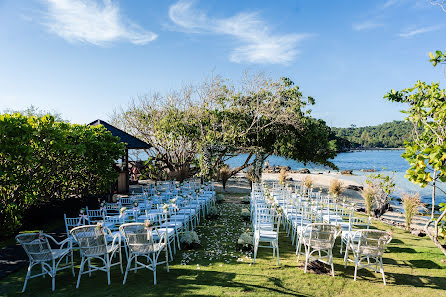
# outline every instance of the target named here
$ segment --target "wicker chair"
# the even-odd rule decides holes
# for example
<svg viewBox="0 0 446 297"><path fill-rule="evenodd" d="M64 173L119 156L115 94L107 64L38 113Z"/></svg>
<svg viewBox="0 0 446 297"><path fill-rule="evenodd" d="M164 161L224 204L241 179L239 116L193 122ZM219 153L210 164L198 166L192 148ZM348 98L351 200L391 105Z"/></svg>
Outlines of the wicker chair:
<svg viewBox="0 0 446 297"><path fill-rule="evenodd" d="M383 266L382 256L386 246L392 239L391 234L385 231L368 229L370 230L357 230L354 235L350 237L347 243L344 260L346 268L348 260L355 263L354 280L356 280L358 268L368 268L372 269L378 274L378 263L380 266L380 271L382 275L384 285L386 285L386 281ZM354 259L349 259L349 251L352 252ZM367 260L367 264L360 263L364 260ZM371 264L371 260L373 260Z"/></svg>
<svg viewBox="0 0 446 297"><path fill-rule="evenodd" d="M123 284L125 284L127 277L129 271L135 271L139 269L148 269L153 271L154 283L156 286L156 266L160 264L166 264L167 271L169 271L168 260L169 256L167 246L167 233L161 233L154 227L145 227L145 223L128 223L120 226L120 231L123 235L127 243L126 249L128 250L127 254L128 256L127 261L127 265L124 277ZM163 250L165 253L165 262L158 262L158 258ZM146 258L148 265L137 260L141 256ZM134 260L134 268L131 268L131 265ZM154 235L154 229L156 233Z"/></svg>
<svg viewBox="0 0 446 297"><path fill-rule="evenodd" d="M334 277L333 254L333 248L335 241L337 237L341 232L340 227L334 225L322 223L314 223L307 226L302 234L302 241L305 248L305 266L304 273L308 272L307 271L308 263L317 260L328 265L330 265L333 278Z"/></svg>
<svg viewBox="0 0 446 297"><path fill-rule="evenodd" d="M110 229L97 225L87 225L74 228L70 232L78 244L80 249L80 253L82 258L76 288L78 288L82 274L91 274L91 272L99 270L107 273L108 284L110 284L110 268L116 265L120 265L121 273L123 273L121 247L121 238L119 233L112 235ZM97 259L103 262L105 266L97 266L91 265L90 260L93 259ZM112 260L115 255L119 253L119 262L112 263ZM86 262L88 266L88 271L84 271L84 266Z"/></svg>
<svg viewBox="0 0 446 297"><path fill-rule="evenodd" d="M72 245L71 240L68 238L60 242L58 242L50 235L42 233L26 233L17 235L16 239L18 242L24 249L29 258L29 262L30 262L22 291L23 293L26 288L28 280L35 277L44 276L47 274L52 278L52 290L55 291L55 278L57 271L72 267L73 276L75 276L74 271ZM67 264L69 256L71 256L71 265L67 265L63 267L59 268L59 265L64 258L67 257ZM41 265L42 272L38 274L32 275L32 268L36 265ZM53 250L50 245L49 238L58 248Z"/></svg>

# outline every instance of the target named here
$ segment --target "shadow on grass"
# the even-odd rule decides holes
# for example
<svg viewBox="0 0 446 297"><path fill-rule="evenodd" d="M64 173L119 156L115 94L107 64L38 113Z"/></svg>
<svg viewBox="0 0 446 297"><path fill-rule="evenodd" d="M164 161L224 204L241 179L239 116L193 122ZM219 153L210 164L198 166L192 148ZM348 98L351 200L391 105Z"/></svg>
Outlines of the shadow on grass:
<svg viewBox="0 0 446 297"><path fill-rule="evenodd" d="M389 252L394 253L417 253L417 251L412 248L400 247L393 246L389 246L388 248Z"/></svg>
<svg viewBox="0 0 446 297"><path fill-rule="evenodd" d="M409 260L408 262L416 268L420 268L435 269L442 269L442 267L436 263L430 260Z"/></svg>
<svg viewBox="0 0 446 297"><path fill-rule="evenodd" d="M56 282L56 291L51 293L50 279L31 280L26 291L22 296L34 296L38 291L41 296L51 295L56 296L152 296L168 295L175 296L179 295L194 296L220 295L224 292L230 293L257 292L273 295L306 296L292 289L286 288L280 278L256 274L247 274L231 272L205 271L186 269L174 267L168 274L164 269L160 269L158 276L158 284L154 287L152 272L140 271L136 274L130 273L126 284L122 286L122 276L117 269L112 269L112 278L111 285L107 287L105 273L95 272L91 277L85 276L81 281L79 289L75 289L75 279L68 273L59 273ZM6 283L2 282L1 296L14 296L20 293L22 276L14 278L14 285L8 288ZM249 276L249 281L242 283L234 279L241 276ZM230 291L224 288L236 289Z"/></svg>

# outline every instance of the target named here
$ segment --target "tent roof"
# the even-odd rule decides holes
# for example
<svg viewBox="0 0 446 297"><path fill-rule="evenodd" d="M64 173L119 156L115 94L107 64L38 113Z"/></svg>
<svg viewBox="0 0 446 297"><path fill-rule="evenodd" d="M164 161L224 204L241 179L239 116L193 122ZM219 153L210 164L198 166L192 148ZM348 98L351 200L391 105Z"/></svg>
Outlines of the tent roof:
<svg viewBox="0 0 446 297"><path fill-rule="evenodd" d="M113 126L102 120L99 119L87 125L94 126L103 125L107 130L111 132L113 136L119 137L120 141L121 142L125 143L127 149L148 149L152 147L152 145L148 144L145 142Z"/></svg>

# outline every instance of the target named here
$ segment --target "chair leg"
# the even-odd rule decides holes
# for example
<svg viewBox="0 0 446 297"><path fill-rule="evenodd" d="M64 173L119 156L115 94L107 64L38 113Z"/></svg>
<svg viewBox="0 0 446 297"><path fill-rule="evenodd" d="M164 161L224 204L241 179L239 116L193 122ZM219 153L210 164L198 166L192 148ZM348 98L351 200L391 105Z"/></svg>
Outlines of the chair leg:
<svg viewBox="0 0 446 297"><path fill-rule="evenodd" d="M74 265L73 256L73 250L71 250L71 264L73 277L75 277ZM68 257L67 258L68 260Z"/></svg>
<svg viewBox="0 0 446 297"><path fill-rule="evenodd" d="M357 276L357 272L359 263L357 258L355 258L355 266L354 277L354 281L356 281Z"/></svg>
<svg viewBox="0 0 446 297"><path fill-rule="evenodd" d="M107 276L107 280L109 286L111 282L110 279L110 259L108 254L105 255L106 260L106 264Z"/></svg>
<svg viewBox="0 0 446 297"><path fill-rule="evenodd" d="M256 240L254 247L254 253L253 264L255 264L256 255L257 255L258 246L258 242Z"/></svg>
<svg viewBox="0 0 446 297"><path fill-rule="evenodd" d="M156 276L156 257L154 253L152 264L153 269L154 285L158 284L157 283Z"/></svg>
<svg viewBox="0 0 446 297"><path fill-rule="evenodd" d="M335 275L334 270L333 257L333 253L331 249L329 252L330 263L332 272L332 276L334 277Z"/></svg>
<svg viewBox="0 0 446 297"><path fill-rule="evenodd" d="M133 256L129 256L131 257L128 260L128 262L126 268L125 275L124 273L123 286L126 282L126 279L128 274L129 268L130 270L131 263L133 259Z"/></svg>
<svg viewBox="0 0 446 297"><path fill-rule="evenodd" d="M344 268L348 267L347 266L348 256L348 243L347 243L345 248L344 263Z"/></svg>
<svg viewBox="0 0 446 297"><path fill-rule="evenodd" d="M32 264L30 264L28 268L28 269L25 279L24 285L22 291L22 293L25 292L25 291L29 277L30 277L32 268Z"/></svg>
<svg viewBox="0 0 446 297"><path fill-rule="evenodd" d="M277 241L276 245L277 251L277 262L278 266L280 266L279 253L279 246Z"/></svg>
<svg viewBox="0 0 446 297"><path fill-rule="evenodd" d="M120 266L121 274L123 274L123 270L122 261L123 263L122 258L122 251L120 247L119 248L119 256Z"/></svg>
<svg viewBox="0 0 446 297"><path fill-rule="evenodd" d="M379 261L380 263L380 269L382 276L384 285L386 285L386 281L383 267L382 259L381 257Z"/></svg>
<svg viewBox="0 0 446 297"><path fill-rule="evenodd" d="M307 271L307 268L310 254L308 250L307 252L307 247L305 246L306 253L305 254L306 258L305 259L305 264L304 273L308 272Z"/></svg>
<svg viewBox="0 0 446 297"><path fill-rule="evenodd" d="M83 272L84 266L86 261L87 260L83 257L81 261L80 269L77 282L76 287L77 288L79 287L81 276Z"/></svg>
<svg viewBox="0 0 446 297"><path fill-rule="evenodd" d="M92 260L88 259L88 269L90 272L89 273L89 277L91 277L91 261Z"/></svg>

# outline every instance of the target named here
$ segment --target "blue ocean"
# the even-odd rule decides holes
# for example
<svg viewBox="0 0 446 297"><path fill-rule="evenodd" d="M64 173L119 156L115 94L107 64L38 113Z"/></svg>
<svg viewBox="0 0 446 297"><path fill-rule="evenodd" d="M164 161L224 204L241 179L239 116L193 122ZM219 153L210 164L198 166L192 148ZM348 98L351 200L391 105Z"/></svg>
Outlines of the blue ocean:
<svg viewBox="0 0 446 297"><path fill-rule="evenodd" d="M404 150L366 150L338 154L332 161L340 170L353 170L353 176L343 175L342 178L352 180L362 184L370 173L360 171L366 169L373 169L380 173L388 175L394 175L396 185L395 196L398 197L404 192L414 193L419 192L422 198L424 203L430 203L431 199L432 187L422 188L410 182L404 178L405 171L409 168L408 162L400 156ZM296 170L304 168L308 168L312 172L333 172L333 170L318 165L310 164L304 164L297 161L276 156L270 156L267 160L270 166L278 165L281 166L289 166L292 170ZM234 167L241 165L246 158L246 155L241 155L230 159L226 162L229 166ZM446 202L446 196L437 190L437 202Z"/></svg>

